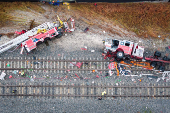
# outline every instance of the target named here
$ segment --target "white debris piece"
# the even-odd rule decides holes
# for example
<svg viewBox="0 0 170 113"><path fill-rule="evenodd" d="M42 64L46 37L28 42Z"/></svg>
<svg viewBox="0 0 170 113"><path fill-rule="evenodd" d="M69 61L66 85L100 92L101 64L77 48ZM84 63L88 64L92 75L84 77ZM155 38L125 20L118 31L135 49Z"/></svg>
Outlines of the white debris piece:
<svg viewBox="0 0 170 113"><path fill-rule="evenodd" d="M6 75L7 74L3 72L5 71L3 71L0 76L0 79L3 80L4 80L4 78Z"/></svg>
<svg viewBox="0 0 170 113"><path fill-rule="evenodd" d="M110 69L109 71L109 76L112 76L113 74L113 73Z"/></svg>
<svg viewBox="0 0 170 113"><path fill-rule="evenodd" d="M156 82L159 82L160 78L158 78Z"/></svg>
<svg viewBox="0 0 170 113"><path fill-rule="evenodd" d="M87 49L87 46L84 46L85 49Z"/></svg>
<svg viewBox="0 0 170 113"><path fill-rule="evenodd" d="M95 52L95 50L91 50L91 52Z"/></svg>
<svg viewBox="0 0 170 113"><path fill-rule="evenodd" d="M135 81L134 77L133 79L132 77L132 81Z"/></svg>
<svg viewBox="0 0 170 113"><path fill-rule="evenodd" d="M73 66L76 65L76 62L70 62L69 66Z"/></svg>

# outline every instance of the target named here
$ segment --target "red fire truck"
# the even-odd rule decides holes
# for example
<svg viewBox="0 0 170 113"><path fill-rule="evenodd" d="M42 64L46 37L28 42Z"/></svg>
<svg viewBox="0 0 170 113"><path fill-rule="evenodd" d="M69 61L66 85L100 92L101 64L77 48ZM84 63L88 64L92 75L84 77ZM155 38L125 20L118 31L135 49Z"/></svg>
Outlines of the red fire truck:
<svg viewBox="0 0 170 113"><path fill-rule="evenodd" d="M105 39L107 40L103 40L105 47L103 55L105 60L107 57L111 58L111 61L119 61L117 62L126 61L133 61L135 59L141 61L139 62L143 61L143 63L147 62L148 64L148 61L150 65L149 67L148 65L149 69L151 65L155 70L156 68L160 71L164 71L165 69L165 65L170 63L170 58L169 58L166 56L165 55L162 59L161 56L161 52L157 51L155 51L154 55L149 57L145 57L144 54L144 47L138 45L138 43L136 43L129 41L125 40L109 39ZM170 47L168 47L169 49L170 51ZM137 62L134 63L137 64ZM145 68L147 68L146 65Z"/></svg>
<svg viewBox="0 0 170 113"><path fill-rule="evenodd" d="M138 43L136 43L129 41L125 40L109 39L105 39L107 40L103 40L105 47L104 52L105 58L103 59L106 59L108 57L114 57L118 60L120 60L126 57L129 57L139 59L143 59L144 47L138 45Z"/></svg>

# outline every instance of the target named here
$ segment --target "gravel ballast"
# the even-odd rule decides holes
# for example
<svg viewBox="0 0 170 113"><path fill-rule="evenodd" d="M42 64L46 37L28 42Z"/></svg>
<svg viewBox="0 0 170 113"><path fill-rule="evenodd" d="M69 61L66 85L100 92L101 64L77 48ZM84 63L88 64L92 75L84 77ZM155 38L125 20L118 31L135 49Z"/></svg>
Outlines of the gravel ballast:
<svg viewBox="0 0 170 113"><path fill-rule="evenodd" d="M36 99L35 98L21 99L1 98L0 112L3 113L22 113L26 112L27 113L126 113L169 113L170 109L169 102L170 104L170 100L164 100L156 99L152 100L144 99L110 99L112 100L105 99L101 100L93 99L49 99L42 98Z"/></svg>

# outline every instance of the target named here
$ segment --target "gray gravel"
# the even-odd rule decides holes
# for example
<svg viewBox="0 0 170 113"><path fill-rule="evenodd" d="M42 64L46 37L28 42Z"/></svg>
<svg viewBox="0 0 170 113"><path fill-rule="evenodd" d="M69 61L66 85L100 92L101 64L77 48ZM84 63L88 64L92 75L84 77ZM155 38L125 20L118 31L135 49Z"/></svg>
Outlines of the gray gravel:
<svg viewBox="0 0 170 113"><path fill-rule="evenodd" d="M110 99L112 100L104 99L102 100L92 99L49 99L41 98L37 99L33 98L23 99L17 99L1 98L0 101L1 101L0 110L1 113L25 113L23 112L30 113L169 113L170 109L169 102L170 104L170 100L164 100L156 99L152 100L144 99Z"/></svg>

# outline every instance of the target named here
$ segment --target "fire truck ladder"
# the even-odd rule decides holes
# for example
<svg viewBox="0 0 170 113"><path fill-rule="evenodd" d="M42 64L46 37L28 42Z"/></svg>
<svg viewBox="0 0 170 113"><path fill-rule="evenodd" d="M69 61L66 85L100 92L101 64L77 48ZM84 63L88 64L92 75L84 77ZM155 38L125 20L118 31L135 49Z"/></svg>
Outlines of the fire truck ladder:
<svg viewBox="0 0 170 113"><path fill-rule="evenodd" d="M24 41L28 39L30 38L28 37L30 37L37 34L38 29L44 29L48 30L53 28L56 27L57 27L57 25L53 23L47 22L45 23L44 23L36 27L31 30L30 30L25 33L21 35L6 43L2 45L0 45L0 54L10 49L15 46L19 45L20 44Z"/></svg>

